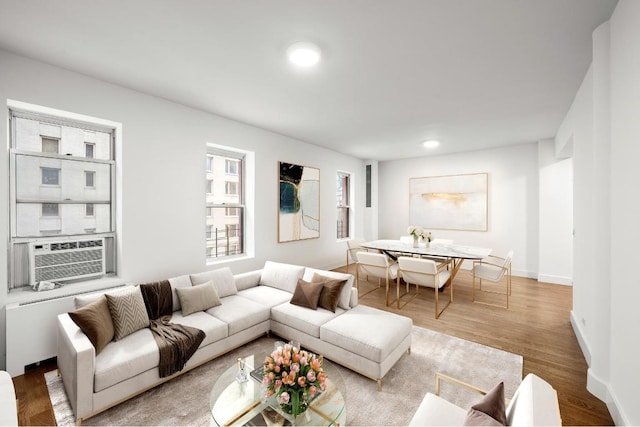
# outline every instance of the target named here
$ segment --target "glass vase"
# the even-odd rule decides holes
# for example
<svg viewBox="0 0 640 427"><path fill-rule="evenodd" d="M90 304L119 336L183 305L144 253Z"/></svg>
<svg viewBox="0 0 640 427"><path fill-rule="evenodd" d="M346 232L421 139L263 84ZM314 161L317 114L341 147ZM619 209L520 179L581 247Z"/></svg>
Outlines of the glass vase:
<svg viewBox="0 0 640 427"><path fill-rule="evenodd" d="M419 246L419 242L417 241L419 241L418 236L414 235L413 238L413 247L416 248Z"/></svg>

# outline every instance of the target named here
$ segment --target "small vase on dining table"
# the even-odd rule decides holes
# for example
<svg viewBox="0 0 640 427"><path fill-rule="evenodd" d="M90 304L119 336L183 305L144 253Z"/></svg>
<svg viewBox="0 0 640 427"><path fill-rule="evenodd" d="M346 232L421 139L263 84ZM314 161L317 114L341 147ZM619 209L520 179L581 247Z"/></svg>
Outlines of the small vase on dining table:
<svg viewBox="0 0 640 427"><path fill-rule="evenodd" d="M418 239L419 239L417 235L413 235L413 247L416 248L419 246Z"/></svg>

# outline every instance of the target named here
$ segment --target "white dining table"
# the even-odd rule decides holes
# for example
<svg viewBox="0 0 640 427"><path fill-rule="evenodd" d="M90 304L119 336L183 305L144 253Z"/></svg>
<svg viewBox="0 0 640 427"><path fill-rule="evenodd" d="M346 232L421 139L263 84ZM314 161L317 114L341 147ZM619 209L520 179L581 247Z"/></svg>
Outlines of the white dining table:
<svg viewBox="0 0 640 427"><path fill-rule="evenodd" d="M445 259L450 259L452 264L450 278L447 284L450 284L465 260L480 260L487 257L491 253L491 249L487 248L455 244L430 244L420 243L415 248L412 242L403 242L399 240L376 240L361 244L362 247L368 249L379 250L395 260L397 259L397 254L417 255L427 257L435 257Z"/></svg>

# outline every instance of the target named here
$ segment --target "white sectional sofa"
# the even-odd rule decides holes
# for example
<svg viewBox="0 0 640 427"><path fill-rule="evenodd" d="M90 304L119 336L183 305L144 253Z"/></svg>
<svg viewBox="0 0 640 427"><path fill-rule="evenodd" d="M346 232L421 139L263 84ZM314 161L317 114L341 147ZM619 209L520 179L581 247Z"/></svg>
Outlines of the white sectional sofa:
<svg viewBox="0 0 640 427"><path fill-rule="evenodd" d="M5 371L0 371L0 426L18 426L17 405L14 385L11 376Z"/></svg>
<svg viewBox="0 0 640 427"><path fill-rule="evenodd" d="M173 293L173 322L195 327L204 331L207 336L181 372L170 377L160 378L157 367L159 363L159 351L149 328L139 330L118 341L112 341L96 356L95 347L67 313L58 316L58 367L72 407L78 420L85 419L216 357L272 331L283 338L297 340L306 348L321 354L327 358L377 381L380 389L380 381L405 352L410 351L412 322L410 318L359 305L353 275L326 271L322 271L295 265L267 262L263 269L234 276L228 268L169 279ZM299 279L310 281L315 273L325 276L348 280L339 297L335 313L323 308L314 310L289 303ZM177 288L195 286L213 279L221 304L204 311L183 316L176 292ZM76 299L79 306L102 295L95 295Z"/></svg>

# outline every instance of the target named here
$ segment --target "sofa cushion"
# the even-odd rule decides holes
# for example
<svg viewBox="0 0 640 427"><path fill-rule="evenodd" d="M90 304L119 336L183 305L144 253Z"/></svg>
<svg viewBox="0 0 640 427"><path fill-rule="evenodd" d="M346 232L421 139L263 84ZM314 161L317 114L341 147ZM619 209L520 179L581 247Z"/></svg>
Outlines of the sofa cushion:
<svg viewBox="0 0 640 427"><path fill-rule="evenodd" d="M225 267L223 268L190 275L191 280L193 285L198 285L212 280L215 287L220 298L224 298L224 297L237 294L237 289L235 283L235 279L229 267Z"/></svg>
<svg viewBox="0 0 640 427"><path fill-rule="evenodd" d="M94 392L98 392L120 382L135 376L150 369L157 369L159 362L159 351L156 342L150 329L141 329L127 336L120 340L110 343L95 359L95 363Z"/></svg>
<svg viewBox="0 0 640 427"><path fill-rule="evenodd" d="M186 288L180 288L176 289L177 294L182 308L183 315L187 316L193 313L206 310L210 308L222 304L212 280L202 284Z"/></svg>
<svg viewBox="0 0 640 427"><path fill-rule="evenodd" d="M464 424L465 426L478 425L497 426L506 424L506 418L504 394L504 383L500 382L491 390L478 402L471 407L467 414Z"/></svg>
<svg viewBox="0 0 640 427"><path fill-rule="evenodd" d="M289 303L315 310L317 309L320 296L325 286L325 282L307 282L299 278L295 291ZM335 312L335 305L332 311Z"/></svg>
<svg viewBox="0 0 640 427"><path fill-rule="evenodd" d="M266 260L260 280L260 284L273 287L293 294L299 278L302 278L305 271L305 267L295 265L279 263Z"/></svg>
<svg viewBox="0 0 640 427"><path fill-rule="evenodd" d="M291 293L268 286L259 285L239 292L238 295L271 308L273 307L289 301L291 297Z"/></svg>
<svg viewBox="0 0 640 427"><path fill-rule="evenodd" d="M0 426L18 426L17 406L15 390L11 376L5 371L0 371Z"/></svg>
<svg viewBox="0 0 640 427"><path fill-rule="evenodd" d="M396 349L405 338L412 333L412 320L409 318L362 305L358 306L329 321L320 327L320 339L327 342L367 358L375 362L380 363L386 359L392 351Z"/></svg>
<svg viewBox="0 0 640 427"><path fill-rule="evenodd" d="M185 275L177 277L168 279L171 286L172 293L173 311L177 311L181 310L181 305L177 293L176 289L179 288L191 287L192 283L189 275Z"/></svg>
<svg viewBox="0 0 640 427"><path fill-rule="evenodd" d="M83 307L68 313L71 318L85 334L89 339L93 345L97 354L99 354L107 344L113 340L114 336L114 328L106 297L100 294L99 298Z"/></svg>
<svg viewBox="0 0 640 427"><path fill-rule="evenodd" d="M205 337L199 347L203 347L207 345L225 338L228 336L228 324L202 311L196 312L186 316L180 311L173 313L170 322L197 328L205 332Z"/></svg>
<svg viewBox="0 0 640 427"><path fill-rule="evenodd" d="M121 339L134 332L149 326L149 319L142 295L139 287L135 286L130 286L121 290L110 292L105 294L107 299L110 313L113 321L114 329L114 337L116 341Z"/></svg>
<svg viewBox="0 0 640 427"><path fill-rule="evenodd" d="M270 308L266 306L242 297L238 295L232 295L221 299L222 304L209 309L205 312L228 324L228 335L231 336L250 327L269 320L270 314Z"/></svg>
<svg viewBox="0 0 640 427"><path fill-rule="evenodd" d="M271 315L272 320L281 323L317 338L320 337L320 327L327 322L346 311L337 307L336 313L320 308L313 310L295 305L293 305L287 302L272 308Z"/></svg>
<svg viewBox="0 0 640 427"><path fill-rule="evenodd" d="M331 279L336 279L347 280L346 284L343 288L337 306L346 310L350 309L351 289L354 283L354 275L337 272L313 269L314 268L306 268L303 277L304 280L309 281L314 281L313 279L314 275L322 276Z"/></svg>

